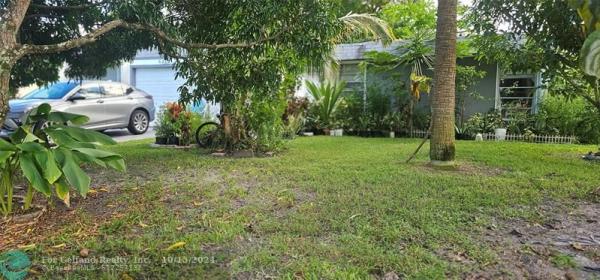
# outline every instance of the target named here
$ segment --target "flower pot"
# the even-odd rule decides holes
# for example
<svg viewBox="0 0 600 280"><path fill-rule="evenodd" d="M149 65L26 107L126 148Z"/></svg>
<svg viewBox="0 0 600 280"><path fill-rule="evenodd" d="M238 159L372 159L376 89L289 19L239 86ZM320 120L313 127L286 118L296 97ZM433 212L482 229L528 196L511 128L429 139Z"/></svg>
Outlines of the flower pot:
<svg viewBox="0 0 600 280"><path fill-rule="evenodd" d="M475 141L481 142L482 140L483 142L483 134L481 133L477 133L475 137Z"/></svg>
<svg viewBox="0 0 600 280"><path fill-rule="evenodd" d="M166 145L168 140L168 138L164 137L156 137L155 140L155 144L162 145Z"/></svg>
<svg viewBox="0 0 600 280"><path fill-rule="evenodd" d="M389 138L395 138L395 132L394 131L390 131L389 134Z"/></svg>
<svg viewBox="0 0 600 280"><path fill-rule="evenodd" d="M496 141L504 141L506 139L507 129L505 128L497 128L496 127L495 132Z"/></svg>
<svg viewBox="0 0 600 280"><path fill-rule="evenodd" d="M329 136L335 136L335 130L329 130Z"/></svg>
<svg viewBox="0 0 600 280"><path fill-rule="evenodd" d="M333 132L333 135L332 136L340 137L343 136L343 129L335 129L331 131Z"/></svg>

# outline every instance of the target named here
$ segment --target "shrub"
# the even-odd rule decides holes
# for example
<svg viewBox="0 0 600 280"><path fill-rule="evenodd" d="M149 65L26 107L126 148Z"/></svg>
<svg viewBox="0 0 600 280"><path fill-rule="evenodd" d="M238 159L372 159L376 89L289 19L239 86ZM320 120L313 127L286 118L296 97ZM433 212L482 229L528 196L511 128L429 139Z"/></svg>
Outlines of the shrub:
<svg viewBox="0 0 600 280"><path fill-rule="evenodd" d="M590 106L583 99L568 99L564 98L566 97L546 95L534 120L534 130L539 134L550 134L573 135L577 137L580 142L585 143L600 143L600 112Z"/></svg>
<svg viewBox="0 0 600 280"><path fill-rule="evenodd" d="M113 139L101 133L77 127L68 126L68 124L82 125L90 119L84 116L60 112L51 112L51 106L45 103L30 112L23 126L19 127L10 137L10 143L0 138L0 166L2 170L2 181L0 185L0 213L6 216L13 211L13 179L18 169L28 182L24 205L25 211L29 208L35 193L40 193L49 198L53 193L68 205L70 201L70 190L74 189L77 193L85 197L89 190L91 178L79 167L84 163L96 164L104 167L108 167L121 171L125 171L125 163L120 155L100 149L101 145L111 145L116 143Z"/></svg>
<svg viewBox="0 0 600 280"><path fill-rule="evenodd" d="M192 133L202 124L203 118L199 113L191 112L184 106L174 102L170 102L161 107L157 115L155 131L156 131L156 137L166 138L175 137L179 137L179 144L185 146L190 144L192 139Z"/></svg>
<svg viewBox="0 0 600 280"><path fill-rule="evenodd" d="M333 128L334 122L334 117L343 99L342 96L342 92L345 86L344 82L338 84L334 83L324 82L318 85L307 80L306 85L309 92L313 98L313 102L311 105L311 111L316 120L317 124L323 128Z"/></svg>
<svg viewBox="0 0 600 280"><path fill-rule="evenodd" d="M499 111L492 110L487 113L483 114L477 113L471 116L464 125L464 133L466 134L473 135L477 133L493 133L496 128L500 128L505 126L504 122L501 115Z"/></svg>
<svg viewBox="0 0 600 280"><path fill-rule="evenodd" d="M155 130L156 137L162 137L166 138L176 136L178 132L178 128L176 124L173 120L168 110L166 105L162 105L157 114Z"/></svg>

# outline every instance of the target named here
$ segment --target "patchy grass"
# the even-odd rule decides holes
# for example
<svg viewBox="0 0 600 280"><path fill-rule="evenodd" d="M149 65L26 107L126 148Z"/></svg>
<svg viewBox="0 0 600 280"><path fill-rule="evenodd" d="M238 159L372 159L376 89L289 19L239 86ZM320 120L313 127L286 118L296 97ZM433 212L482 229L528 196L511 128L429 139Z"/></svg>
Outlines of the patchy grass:
<svg viewBox="0 0 600 280"><path fill-rule="evenodd" d="M567 255L563 254L559 254L552 257L551 260L553 264L560 268L573 268L577 267L577 263L575 261L572 256Z"/></svg>
<svg viewBox="0 0 600 280"><path fill-rule="evenodd" d="M588 194L600 186L599 166L581 160L580 155L595 148L590 146L459 142L457 148L460 167L457 171L436 170L426 166L428 152L422 152L411 165L403 162L417 145L418 140L315 137L298 139L290 144L289 150L273 158L234 159L209 157L198 150L188 151L150 148L147 141L128 142L113 149L125 156L128 167L126 175L96 168L92 170L95 187L108 190L76 202L78 206L74 212L56 207L42 229L12 237L23 244L36 243L29 253L34 264L33 275L43 278L157 278L218 279L227 278L250 279L274 277L285 279L363 279L380 278L389 272L410 279L434 279L459 278L471 272L485 269L499 261L497 248L478 237L500 219L518 219L541 223L545 218L538 208L549 200L569 207L578 201L588 200ZM82 247L89 250L88 260L98 260L100 264L68 265L68 258L78 259ZM555 257L554 264L572 267L565 259Z"/></svg>

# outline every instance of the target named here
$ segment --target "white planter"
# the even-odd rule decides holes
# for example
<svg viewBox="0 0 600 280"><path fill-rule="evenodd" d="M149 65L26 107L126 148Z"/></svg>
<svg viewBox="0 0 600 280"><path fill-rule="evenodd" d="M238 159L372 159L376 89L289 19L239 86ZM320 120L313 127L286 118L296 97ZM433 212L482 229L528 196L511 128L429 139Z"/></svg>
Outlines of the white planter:
<svg viewBox="0 0 600 280"><path fill-rule="evenodd" d="M314 133L312 132L306 132L302 133L303 136L307 136L310 137L314 136Z"/></svg>
<svg viewBox="0 0 600 280"><path fill-rule="evenodd" d="M343 129L336 129L332 131L334 132L334 135L333 136L339 137L343 136Z"/></svg>
<svg viewBox="0 0 600 280"><path fill-rule="evenodd" d="M389 137L391 138L395 138L395 132L394 131L390 131L389 133Z"/></svg>
<svg viewBox="0 0 600 280"><path fill-rule="evenodd" d="M335 136L335 130L333 129L332 128L329 132L330 136Z"/></svg>
<svg viewBox="0 0 600 280"><path fill-rule="evenodd" d="M496 141L502 141L506 140L507 129L505 128L497 128L496 127L495 132Z"/></svg>
<svg viewBox="0 0 600 280"><path fill-rule="evenodd" d="M475 137L475 141L479 141L477 142L483 141L483 137L482 133L477 133Z"/></svg>

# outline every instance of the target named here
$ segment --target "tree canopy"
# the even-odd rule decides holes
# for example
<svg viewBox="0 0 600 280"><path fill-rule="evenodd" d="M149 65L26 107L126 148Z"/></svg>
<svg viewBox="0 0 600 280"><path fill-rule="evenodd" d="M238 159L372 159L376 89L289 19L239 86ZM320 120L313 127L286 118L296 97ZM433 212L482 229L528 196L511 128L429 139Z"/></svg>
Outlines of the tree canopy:
<svg viewBox="0 0 600 280"><path fill-rule="evenodd" d="M132 22L151 22L163 19L159 9L164 4L162 0L140 1L95 1L76 0L72 1L32 1L24 17L18 33L18 40L19 44L42 45L52 45L83 37L92 32L105 23L117 19ZM19 60L13 69L11 83L12 88L36 83L41 84L57 80L59 70L65 63L68 65L67 74L73 77L96 77L104 75L107 68L117 65L120 61L132 59L139 49L148 48L155 44L154 38L146 33L130 29L118 28L97 38L93 44L88 44L58 52L28 54Z"/></svg>
<svg viewBox="0 0 600 280"><path fill-rule="evenodd" d="M383 7L381 11L381 16L393 29L396 36L401 39L407 39L418 35L422 37L433 37L436 26L436 9L432 0L415 0L413 1L405 1L397 3L391 3Z"/></svg>
<svg viewBox="0 0 600 280"><path fill-rule="evenodd" d="M576 10L569 5L569 1L555 0L477 0L469 13L469 22L478 36L475 43L478 47L481 58L498 61L509 71L519 72L536 71L543 71L543 77L549 84L548 89L551 93L563 95L571 98L581 97L600 111L600 94L598 94L597 81L595 77L587 75L580 66L580 52L587 35L582 28L581 19Z"/></svg>

